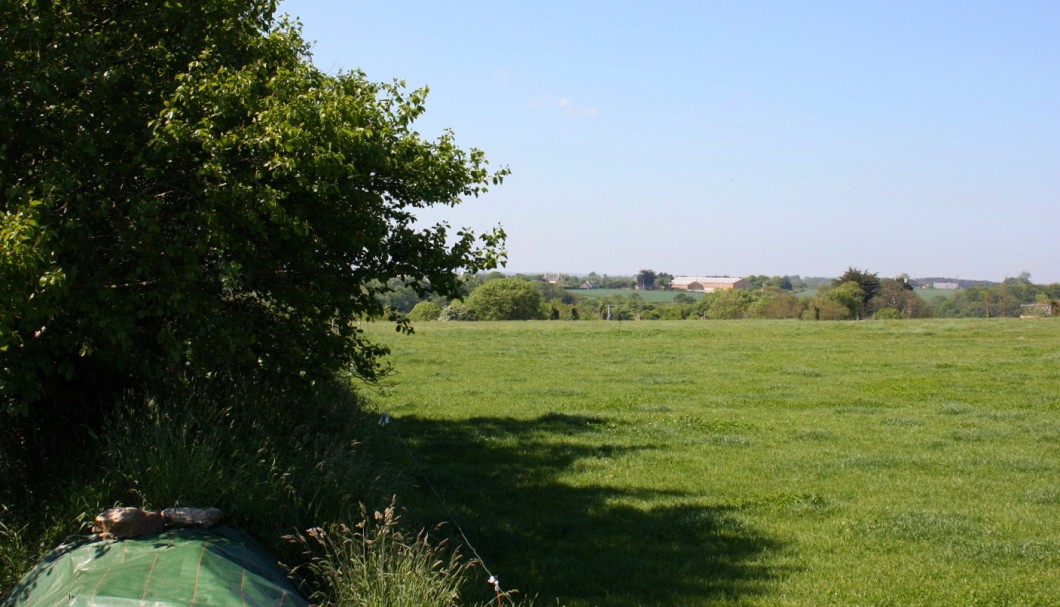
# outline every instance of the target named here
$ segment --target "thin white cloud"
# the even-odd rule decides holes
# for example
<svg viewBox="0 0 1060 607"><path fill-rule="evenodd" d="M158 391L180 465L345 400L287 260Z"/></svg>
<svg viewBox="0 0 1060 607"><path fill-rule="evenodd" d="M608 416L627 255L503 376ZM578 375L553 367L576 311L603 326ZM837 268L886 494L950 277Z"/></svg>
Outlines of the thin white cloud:
<svg viewBox="0 0 1060 607"><path fill-rule="evenodd" d="M532 110L543 109L553 109L562 112L564 116L573 117L586 117L595 118L598 114L598 109L593 106L584 105L577 103L569 97L556 97L546 94L533 99L527 103L527 107Z"/></svg>

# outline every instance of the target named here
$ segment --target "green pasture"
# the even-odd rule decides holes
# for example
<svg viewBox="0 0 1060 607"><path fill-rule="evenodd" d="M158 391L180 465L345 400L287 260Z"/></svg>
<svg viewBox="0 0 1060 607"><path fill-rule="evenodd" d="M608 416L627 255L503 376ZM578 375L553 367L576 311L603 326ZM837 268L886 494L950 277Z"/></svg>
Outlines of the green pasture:
<svg viewBox="0 0 1060 607"><path fill-rule="evenodd" d="M930 303L934 298L941 296L948 299L953 297L962 290L954 289L919 288L914 291L921 297L921 298Z"/></svg>
<svg viewBox="0 0 1060 607"><path fill-rule="evenodd" d="M731 321L420 323L411 337L374 325L371 334L391 345L396 372L374 400L394 418L386 432L421 491L401 500L424 523L452 518L505 588L517 588L541 605L1060 605L1060 321L993 319L872 322Z"/></svg>
<svg viewBox="0 0 1060 607"><path fill-rule="evenodd" d="M630 289L567 289L571 293L582 296L600 299L610 296L628 297L632 294L636 294L646 301L652 303L668 303L673 301L673 297L679 293L685 293L697 299L702 298L704 294L700 292L690 292L678 290L664 290L642 291ZM938 296L942 296L948 298L953 297L957 290L930 289L917 289L916 293L927 302ZM818 289L812 288L793 292L798 296L804 298L811 298L817 295Z"/></svg>
<svg viewBox="0 0 1060 607"><path fill-rule="evenodd" d="M947 298L951 298L960 291L951 289L919 288L914 291L924 300L929 303L936 297L941 296ZM803 298L811 298L816 296L819 289L815 288L810 288L797 291L793 294Z"/></svg>
<svg viewBox="0 0 1060 607"><path fill-rule="evenodd" d="M696 299L703 298L703 293L678 290L653 290L649 291L629 289L568 289L569 292L576 295L598 299L602 299L606 297L616 296L627 298L631 295L635 294L647 302L654 303L667 303L672 302L675 295L682 293L689 295Z"/></svg>

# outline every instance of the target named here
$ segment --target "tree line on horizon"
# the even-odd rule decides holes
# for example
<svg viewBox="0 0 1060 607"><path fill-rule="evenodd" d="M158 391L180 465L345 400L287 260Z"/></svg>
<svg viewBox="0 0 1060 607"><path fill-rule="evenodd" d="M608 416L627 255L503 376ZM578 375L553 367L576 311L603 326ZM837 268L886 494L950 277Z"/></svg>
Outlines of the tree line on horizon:
<svg viewBox="0 0 1060 607"><path fill-rule="evenodd" d="M1060 297L1060 284L1035 285L1026 272L998 283L964 288L926 299L917 292L916 282L904 275L882 279L875 273L851 267L838 278L807 279L797 276L749 276L750 288L709 293L675 292L670 302L649 301L640 290L667 290L670 274L645 271L630 277L604 277L590 289L584 288L590 276L560 275L556 282L545 281L546 275L508 275L498 271L463 276L464 298L421 297L396 281L389 286L386 305L398 312L409 314L412 321L437 320L588 320L767 319L846 320L924 318L1019 317L1025 304L1056 302ZM519 303L495 304L508 298ZM608 291L600 296L593 295L595 289ZM499 296L487 293L497 290L507 294ZM614 291L629 290L628 294Z"/></svg>

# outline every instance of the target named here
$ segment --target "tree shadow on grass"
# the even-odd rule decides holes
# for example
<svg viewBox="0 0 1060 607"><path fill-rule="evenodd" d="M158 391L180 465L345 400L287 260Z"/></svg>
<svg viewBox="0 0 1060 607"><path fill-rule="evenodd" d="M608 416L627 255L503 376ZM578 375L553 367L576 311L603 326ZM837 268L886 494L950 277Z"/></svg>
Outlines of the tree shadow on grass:
<svg viewBox="0 0 1060 607"><path fill-rule="evenodd" d="M424 486L416 503L405 501L420 524L448 520L459 525L490 571L500 578L505 588L519 588L525 595L540 596L539 604L592 605L631 606L723 603L759 593L780 573L768 564L768 553L779 549L781 544L750 529L731 508L703 506L701 496L673 492L602 486L575 486L563 481L563 476L581 465L605 465L628 452L648 448L607 445L604 418L549 414L536 419L482 418L454 422L407 418L395 420L394 428L407 447L419 482Z"/></svg>

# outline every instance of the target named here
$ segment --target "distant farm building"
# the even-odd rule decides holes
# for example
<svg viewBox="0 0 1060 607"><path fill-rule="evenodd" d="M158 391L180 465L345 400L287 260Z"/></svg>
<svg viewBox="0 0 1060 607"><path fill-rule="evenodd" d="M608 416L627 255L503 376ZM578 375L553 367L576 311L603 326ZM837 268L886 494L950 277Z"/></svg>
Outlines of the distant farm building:
<svg viewBox="0 0 1060 607"><path fill-rule="evenodd" d="M562 281L562 276L557 273L547 273L542 276L542 281L552 284L557 284Z"/></svg>
<svg viewBox="0 0 1060 607"><path fill-rule="evenodd" d="M1021 318L1032 318L1049 317L1053 316L1056 302L1039 302L1036 303L1021 305Z"/></svg>
<svg viewBox="0 0 1060 607"><path fill-rule="evenodd" d="M751 285L748 279L737 277L708 277L680 276L674 278L671 283L671 288L675 289L708 293L716 291L739 289L749 289Z"/></svg>
<svg viewBox="0 0 1060 607"><path fill-rule="evenodd" d="M959 283L955 282L933 282L933 289L948 290L954 290L959 288Z"/></svg>

